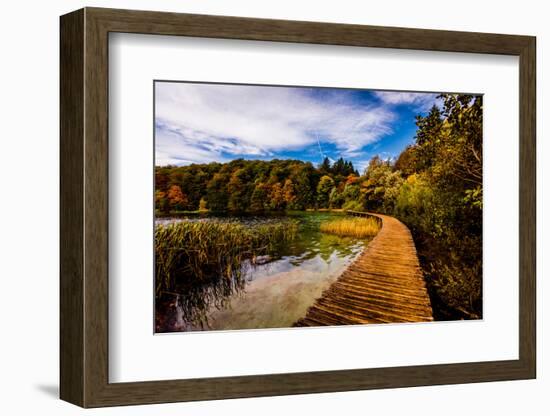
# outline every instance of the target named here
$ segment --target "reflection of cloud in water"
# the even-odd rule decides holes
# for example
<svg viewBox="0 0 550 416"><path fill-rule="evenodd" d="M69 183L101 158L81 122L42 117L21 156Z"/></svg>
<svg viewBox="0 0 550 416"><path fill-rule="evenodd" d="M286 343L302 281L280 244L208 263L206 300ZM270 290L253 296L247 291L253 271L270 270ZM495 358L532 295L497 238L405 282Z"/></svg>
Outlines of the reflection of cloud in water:
<svg viewBox="0 0 550 416"><path fill-rule="evenodd" d="M286 257L279 260L262 265L256 267L248 273L249 280L252 281L274 275L289 272L299 267L301 271L307 271L317 273L321 275L331 271L331 269L338 268L349 263L348 256L344 257L340 257L335 251L327 257L318 253L310 256L298 258L292 257Z"/></svg>
<svg viewBox="0 0 550 416"><path fill-rule="evenodd" d="M306 259L300 259L298 268L294 263L296 259L292 257L285 257L273 262L256 267L250 272L252 280L247 286L245 294L234 298L231 302L230 308L223 310L214 310L210 316L210 323L213 329L241 329L289 327L297 320L305 315L307 309L339 276L358 254L363 244L359 244L350 254L343 256L335 250L330 253L318 253Z"/></svg>
<svg viewBox="0 0 550 416"><path fill-rule="evenodd" d="M234 295L229 307L220 311L213 307L209 314L210 329L219 330L238 329L275 328L289 327L306 314L307 309L341 274L363 249L368 241L322 233L319 230L319 224L342 214L319 212L298 212L279 217L218 218L207 216L184 220L205 221L236 221L249 224L278 221L282 218L290 218L298 222L299 230L296 238L276 249L275 255L258 257L254 266L248 261L243 264L243 270L246 274L247 284L244 292ZM182 323L182 327L175 330L201 330Z"/></svg>

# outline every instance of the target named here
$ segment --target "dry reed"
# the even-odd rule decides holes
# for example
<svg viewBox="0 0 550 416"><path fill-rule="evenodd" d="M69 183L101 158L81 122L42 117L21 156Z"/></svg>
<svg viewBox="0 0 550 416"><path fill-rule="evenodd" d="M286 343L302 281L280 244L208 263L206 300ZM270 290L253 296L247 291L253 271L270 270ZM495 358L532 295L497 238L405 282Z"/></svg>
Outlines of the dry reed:
<svg viewBox="0 0 550 416"><path fill-rule="evenodd" d="M375 217L357 218L342 218L323 223L322 222L319 229L323 232L343 236L348 236L360 238L372 237L378 233L380 226L378 221Z"/></svg>

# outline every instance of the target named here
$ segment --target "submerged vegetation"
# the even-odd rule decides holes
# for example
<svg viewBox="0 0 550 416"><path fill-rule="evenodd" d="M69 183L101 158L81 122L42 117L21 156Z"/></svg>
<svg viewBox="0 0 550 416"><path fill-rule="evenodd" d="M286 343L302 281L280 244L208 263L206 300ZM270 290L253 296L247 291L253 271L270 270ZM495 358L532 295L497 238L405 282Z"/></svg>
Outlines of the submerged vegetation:
<svg viewBox="0 0 550 416"><path fill-rule="evenodd" d="M335 234L341 236L349 236L359 238L366 238L376 235L380 227L378 220L373 217L363 218L350 217L346 218L341 218L326 222L320 224L320 230L326 233Z"/></svg>
<svg viewBox="0 0 550 416"><path fill-rule="evenodd" d="M194 164L180 167L170 166L155 168L156 212L164 216L174 211L255 212L317 209L337 209L378 212L394 216L404 222L411 230L423 268L436 319L476 319L482 316L482 96L443 94L443 108L434 106L428 114L416 118L417 129L415 139L395 160L384 160L377 156L373 157L363 173L357 172L352 163L341 159L331 164L327 158L318 166L298 160L234 160L228 163ZM265 229L228 224L208 223L188 223L184 225L165 226L157 228L157 296L172 292L189 294L183 305L189 318L202 320L209 303L224 302L224 296L242 287L240 266L243 259L269 252L271 242L291 237L291 232L286 233L271 224ZM342 233L358 226L348 227L341 223L321 225L328 232ZM202 315L196 315L190 310L199 310Z"/></svg>
<svg viewBox="0 0 550 416"><path fill-rule="evenodd" d="M285 219L248 225L234 221L184 221L157 225L155 231L156 283L156 300L161 303L167 300L176 301L183 314L183 320L194 325L207 325L206 312L213 306L223 308L231 295L242 290L245 284L244 268L245 260L254 262L258 256L268 255L274 252L277 246L283 242L292 240L296 236L297 225L294 221ZM157 314L157 327L160 318Z"/></svg>

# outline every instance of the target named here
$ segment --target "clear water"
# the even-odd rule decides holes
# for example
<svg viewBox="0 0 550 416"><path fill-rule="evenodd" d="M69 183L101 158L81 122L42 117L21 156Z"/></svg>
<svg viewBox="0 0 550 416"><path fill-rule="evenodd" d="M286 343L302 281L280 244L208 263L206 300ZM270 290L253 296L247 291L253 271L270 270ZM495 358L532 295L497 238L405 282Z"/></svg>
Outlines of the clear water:
<svg viewBox="0 0 550 416"><path fill-rule="evenodd" d="M263 264L251 267L243 265L247 271L247 284L244 291L234 296L228 308L222 310L212 309L209 314L209 330L278 328L290 327L295 322L304 316L308 308L339 276L362 251L369 240L331 235L319 231L319 224L342 214L326 212L298 212L285 214L299 222L298 236L293 241L278 248L276 255L262 259ZM273 217L245 217L229 219L246 222L267 221L277 220ZM200 328L190 328L176 318L173 330L200 330ZM208 220L229 220L227 219L209 218ZM177 220L196 220L191 217Z"/></svg>

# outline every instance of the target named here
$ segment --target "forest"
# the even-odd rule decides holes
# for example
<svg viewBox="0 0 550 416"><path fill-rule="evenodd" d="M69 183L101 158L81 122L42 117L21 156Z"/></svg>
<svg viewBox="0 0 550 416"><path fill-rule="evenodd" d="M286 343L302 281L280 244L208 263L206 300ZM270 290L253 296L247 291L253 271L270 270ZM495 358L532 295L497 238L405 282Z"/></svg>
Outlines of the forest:
<svg viewBox="0 0 550 416"><path fill-rule="evenodd" d="M425 116L416 116L417 131L413 143L404 149L397 158L385 160L375 155L363 172L358 172L350 161L340 158L332 164L328 158L318 165L298 160L234 160L227 163L194 164L186 166L164 166L155 168L155 207L158 216L189 212L267 213L273 211L335 209L378 212L392 215L406 224L411 230L423 268L436 320L477 319L482 317L482 96L443 94L441 107L434 106Z"/></svg>
<svg viewBox="0 0 550 416"><path fill-rule="evenodd" d="M238 159L225 164L215 163L177 167L156 167L156 208L159 212L207 210L217 212L229 211L234 212L252 212L294 210L301 210L313 208L341 208L345 201L356 201L359 194L359 176L352 163L341 159L331 165L329 159L325 158L324 162L316 168L311 163L297 160L275 160L267 161Z"/></svg>

